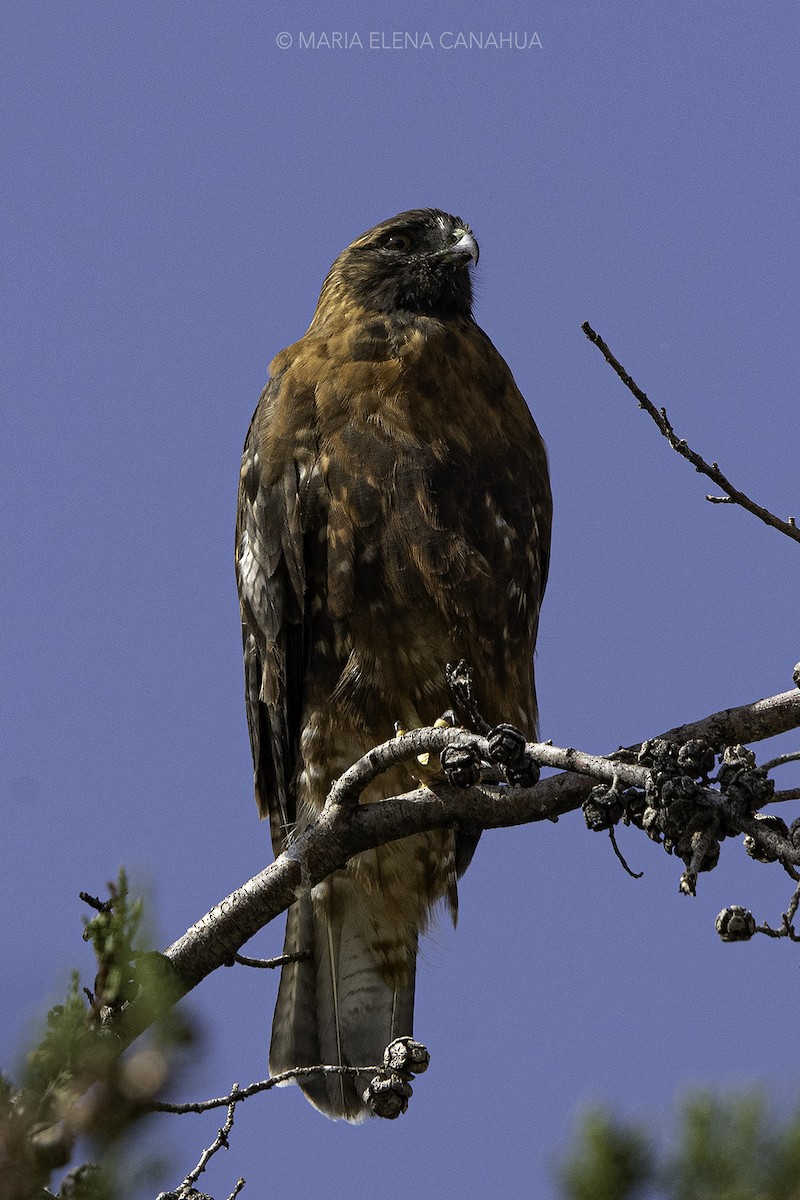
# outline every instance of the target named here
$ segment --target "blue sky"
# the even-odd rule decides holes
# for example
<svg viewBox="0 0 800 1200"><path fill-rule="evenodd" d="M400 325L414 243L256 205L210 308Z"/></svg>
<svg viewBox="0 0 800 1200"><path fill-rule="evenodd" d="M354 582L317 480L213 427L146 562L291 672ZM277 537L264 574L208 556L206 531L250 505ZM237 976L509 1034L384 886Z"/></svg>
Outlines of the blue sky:
<svg viewBox="0 0 800 1200"><path fill-rule="evenodd" d="M162 945L265 864L271 851L252 800L232 551L235 495L242 441L272 355L304 332L331 259L363 229L407 207L438 205L469 220L481 245L475 315L510 364L549 445L556 510L552 570L538 646L542 736L599 753L712 711L787 689L799 654L796 546L740 511L706 504L707 484L672 453L579 330L588 318L686 439L776 513L797 513L798 109L796 4L578 3L422 5L200 3L38 3L6 11L2 42L5 263L2 462L2 744L4 953L2 1059L79 963L89 983L92 967L80 937L79 889L98 892L123 861L152 888ZM290 1088L242 1107L229 1154L217 1156L202 1184L221 1197L245 1174L250 1194L350 1196L378 1178L383 1195L553 1196L552 1166L581 1107L597 1099L664 1129L677 1097L695 1083L730 1088L762 1080L784 1106L797 1098L798 1067L782 1045L798 986L796 951L782 943L722 946L712 924L722 905L736 901L775 921L789 897L788 879L730 845L694 901L678 895L679 865L639 835L620 838L640 881L625 876L608 847L575 816L550 825L487 834L463 883L459 931L441 924L427 942L419 977L416 1030L434 1057L403 1122L355 1129L325 1122ZM190 1000L207 1040L181 1091L197 1099L264 1076L275 979L225 970ZM215 1116L163 1118L152 1139L174 1162L162 1185L180 1181L220 1124ZM533 49L445 49L455 33L539 35ZM368 34L429 33L432 48L371 51ZM364 47L301 49L300 35L359 34ZM251 952L278 953L283 933L275 926L251 943Z"/></svg>

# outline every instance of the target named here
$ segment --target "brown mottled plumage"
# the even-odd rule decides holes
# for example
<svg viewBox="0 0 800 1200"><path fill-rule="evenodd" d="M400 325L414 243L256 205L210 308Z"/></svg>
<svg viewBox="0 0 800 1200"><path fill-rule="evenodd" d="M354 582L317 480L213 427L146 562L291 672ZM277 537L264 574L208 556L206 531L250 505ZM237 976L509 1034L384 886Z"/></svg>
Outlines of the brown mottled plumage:
<svg viewBox="0 0 800 1200"><path fill-rule="evenodd" d="M431 723L450 705L444 666L463 658L474 667L476 700L489 722L512 721L533 737L537 720L532 659L549 552L551 502L544 445L506 363L471 317L470 269L478 247L465 223L436 209L403 213L362 235L336 259L305 337L276 356L244 445L237 521L237 573L242 609L247 709L259 812L269 816L276 854L316 816L334 779L372 746L392 736L395 721L408 728ZM444 897L456 916L456 880L469 862L477 840L443 830L406 838L361 855L289 909L285 950L311 949L311 958L284 967L273 1024L270 1070L325 1063L369 1066L380 1062L387 1042L412 1032L416 946L435 903ZM360 1096L371 1074L309 1077L300 1083L311 1102L330 1116L358 1120L368 1114ZM399 768L372 784L362 801L376 801L416 786L411 768Z"/></svg>

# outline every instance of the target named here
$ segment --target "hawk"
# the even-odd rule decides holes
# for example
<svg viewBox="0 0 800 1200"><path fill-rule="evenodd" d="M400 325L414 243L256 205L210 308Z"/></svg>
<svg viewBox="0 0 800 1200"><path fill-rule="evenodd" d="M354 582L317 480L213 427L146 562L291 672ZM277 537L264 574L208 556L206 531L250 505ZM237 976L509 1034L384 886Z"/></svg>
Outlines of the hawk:
<svg viewBox="0 0 800 1200"><path fill-rule="evenodd" d="M450 704L445 665L463 659L474 668L474 699L488 722L512 721L531 739L536 729L533 653L550 552L551 502L545 446L509 368L472 316L471 267L478 262L478 245L467 223L441 210L421 209L402 213L359 236L332 264L307 334L275 357L246 438L241 469L236 532L236 568L241 607L247 710L258 810L269 818L276 855L320 812L333 780L395 729L430 725ZM408 837L361 854L289 908L284 952L310 951L309 957L283 967L272 1029L270 1071L322 1064L374 1067L393 1038L412 1033L416 951L435 904L443 899L456 919L457 881L472 857L478 837L443 829ZM310 1102L330 1117L358 1121L370 1114L361 1096L373 1072L362 1075L310 1075L299 1082ZM418 786L411 764L393 769L369 786L361 802L375 802Z"/></svg>

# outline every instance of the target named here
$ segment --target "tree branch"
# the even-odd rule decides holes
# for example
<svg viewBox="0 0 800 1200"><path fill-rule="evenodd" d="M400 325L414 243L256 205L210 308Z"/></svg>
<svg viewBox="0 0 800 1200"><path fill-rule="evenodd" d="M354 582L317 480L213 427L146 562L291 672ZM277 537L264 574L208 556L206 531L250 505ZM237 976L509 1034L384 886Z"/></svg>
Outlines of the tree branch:
<svg viewBox="0 0 800 1200"><path fill-rule="evenodd" d="M769 771L778 766L797 761L800 761L800 751L795 751L780 755L761 764L764 769Z"/></svg>
<svg viewBox="0 0 800 1200"><path fill-rule="evenodd" d="M735 503L760 519L766 524L800 543L800 531L793 516L784 520L758 504L734 486L722 472L716 462L709 463L687 445L686 441L677 437L668 418L665 407L658 410L617 359L599 334L594 331L588 322L584 322L581 327L588 339L596 345L606 360L645 411L649 414L672 448L694 466L696 470L709 478L726 493L725 497L706 496L711 503Z"/></svg>
<svg viewBox="0 0 800 1200"><path fill-rule="evenodd" d="M372 751L346 772L331 794L346 795L347 803L329 802L317 820L274 862L219 903L165 951L177 989L184 995L219 966L230 962L242 945L305 893L360 852L411 834L449 826L488 829L553 819L580 806L598 779L641 784L641 767L542 744L530 744L527 749L540 763L570 769L526 789L481 785L460 789L443 782L374 804L358 805L352 800L380 770L426 750L436 752L465 732L451 729L416 730ZM800 727L800 691L795 690L716 713L657 735L662 739L678 743L701 738L719 751L725 745L757 741ZM135 1011L128 1016L127 1033L131 1038L138 1033Z"/></svg>
<svg viewBox="0 0 800 1200"><path fill-rule="evenodd" d="M307 959L311 955L309 949L296 953L284 954L267 959L253 958L236 953L229 964L231 966L235 964L261 969L274 969L290 963Z"/></svg>
<svg viewBox="0 0 800 1200"><path fill-rule="evenodd" d="M202 1153L197 1165L188 1173L183 1182L174 1192L161 1194L156 1200L190 1200L198 1195L194 1186L204 1172L211 1158L221 1149L229 1149L228 1139L233 1127L236 1103L242 1098L238 1084L234 1084L228 1102L228 1111L225 1123L218 1131L217 1137ZM228 1200L234 1200L245 1185L245 1179L239 1178Z"/></svg>
<svg viewBox="0 0 800 1200"><path fill-rule="evenodd" d="M383 1068L379 1065L367 1065L355 1067L332 1065L316 1065L314 1066L293 1068L242 1088L235 1084L227 1095L206 1100L177 1103L154 1101L148 1105L148 1111L170 1114L184 1115L189 1113L198 1114L220 1107L235 1105L251 1097L298 1079L322 1074L329 1075L333 1074L359 1076L371 1071L377 1073Z"/></svg>

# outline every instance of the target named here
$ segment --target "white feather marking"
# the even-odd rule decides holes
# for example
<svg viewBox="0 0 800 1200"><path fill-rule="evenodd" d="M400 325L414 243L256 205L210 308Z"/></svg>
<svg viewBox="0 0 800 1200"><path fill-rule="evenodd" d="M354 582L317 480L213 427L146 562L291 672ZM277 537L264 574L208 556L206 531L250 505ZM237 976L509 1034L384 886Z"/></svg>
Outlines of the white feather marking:
<svg viewBox="0 0 800 1200"><path fill-rule="evenodd" d="M245 600L253 607L257 607L259 598L259 578L258 563L253 552L248 534L244 531L239 544L238 565L240 585Z"/></svg>

